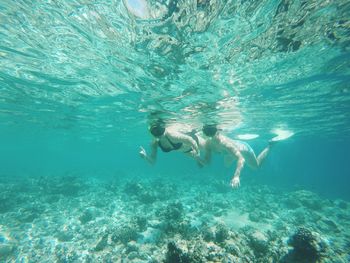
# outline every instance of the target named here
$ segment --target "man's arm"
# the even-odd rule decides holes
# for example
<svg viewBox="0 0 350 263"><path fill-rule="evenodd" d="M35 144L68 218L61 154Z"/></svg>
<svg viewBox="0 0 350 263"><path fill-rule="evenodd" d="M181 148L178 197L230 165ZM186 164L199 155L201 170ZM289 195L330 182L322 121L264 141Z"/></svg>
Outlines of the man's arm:
<svg viewBox="0 0 350 263"><path fill-rule="evenodd" d="M191 147L194 151L196 156L200 155L199 154L198 144L197 143L192 137L182 133L176 132L168 132L167 136L168 135L171 138L176 139L174 140L180 141L191 146Z"/></svg>
<svg viewBox="0 0 350 263"><path fill-rule="evenodd" d="M151 144L151 154L149 155L148 156L145 150L141 145L139 154L140 152L141 157L148 161L150 164L154 164L156 160L157 156L157 152L158 144L157 140L153 140Z"/></svg>
<svg viewBox="0 0 350 263"><path fill-rule="evenodd" d="M236 188L240 186L240 173L244 166L245 160L243 156L232 140L225 136L220 136L219 139L220 144L230 152L237 160L237 164L235 172L231 180L231 181L230 185L234 188Z"/></svg>
<svg viewBox="0 0 350 263"><path fill-rule="evenodd" d="M240 175L241 171L244 166L245 160L239 150L234 146L230 146L229 149L230 153L234 155L237 159L237 164L235 172L231 180L231 181L230 185L234 188L238 188L240 185Z"/></svg>

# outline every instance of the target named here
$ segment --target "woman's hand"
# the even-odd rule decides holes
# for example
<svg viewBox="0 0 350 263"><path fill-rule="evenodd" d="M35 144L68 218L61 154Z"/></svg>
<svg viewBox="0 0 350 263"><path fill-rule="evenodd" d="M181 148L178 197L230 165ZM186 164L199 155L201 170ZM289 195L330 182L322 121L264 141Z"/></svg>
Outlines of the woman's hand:
<svg viewBox="0 0 350 263"><path fill-rule="evenodd" d="M146 150L141 146L140 145L140 149L139 153L141 157L145 159L147 156Z"/></svg>

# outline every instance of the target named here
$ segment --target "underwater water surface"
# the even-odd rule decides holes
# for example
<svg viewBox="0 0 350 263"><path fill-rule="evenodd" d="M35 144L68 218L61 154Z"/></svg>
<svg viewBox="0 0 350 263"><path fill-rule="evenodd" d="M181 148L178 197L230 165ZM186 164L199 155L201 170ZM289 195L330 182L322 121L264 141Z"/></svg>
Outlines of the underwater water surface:
<svg viewBox="0 0 350 263"><path fill-rule="evenodd" d="M17 1L2 0L0 4L0 262L350 262L350 5L348 1L243 0L239 1L195 0L123 0L101 1L79 0ZM152 166L139 156L139 147L143 146L148 152L152 137L147 128L154 120L200 132L204 124L217 124L220 132L230 138L247 142L258 155L281 130L294 135L274 144L262 166L255 170L245 166L242 171L240 187L233 189L229 183L237 164L228 164L223 156L215 154L210 164L199 168L194 160L178 152L165 153L159 150L156 163Z"/></svg>

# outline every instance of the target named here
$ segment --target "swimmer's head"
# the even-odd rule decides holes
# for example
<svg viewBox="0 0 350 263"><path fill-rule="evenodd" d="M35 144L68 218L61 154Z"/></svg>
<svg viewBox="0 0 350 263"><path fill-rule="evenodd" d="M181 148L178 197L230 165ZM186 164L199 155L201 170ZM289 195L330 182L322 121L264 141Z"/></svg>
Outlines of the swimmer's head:
<svg viewBox="0 0 350 263"><path fill-rule="evenodd" d="M155 137L159 137L163 135L165 131L165 123L163 121L159 120L155 122L150 125L149 130L151 134Z"/></svg>
<svg viewBox="0 0 350 263"><path fill-rule="evenodd" d="M204 125L202 130L205 135L209 137L212 137L216 135L214 134L216 134L218 130L215 124L209 124L211 125L206 124L208 125Z"/></svg>

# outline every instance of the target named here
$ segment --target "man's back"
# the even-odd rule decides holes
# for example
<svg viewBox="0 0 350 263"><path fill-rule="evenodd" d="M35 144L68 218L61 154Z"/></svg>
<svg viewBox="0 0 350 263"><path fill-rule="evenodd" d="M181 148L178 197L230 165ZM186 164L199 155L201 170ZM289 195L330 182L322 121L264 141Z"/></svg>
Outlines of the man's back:
<svg viewBox="0 0 350 263"><path fill-rule="evenodd" d="M226 136L221 134L217 134L216 136L211 139L208 146L209 146L211 150L217 152L229 155L232 155L230 149L232 147L239 151L248 165L254 168L257 167L256 156L253 150L250 145L243 141L238 140L234 140ZM233 156L231 156L235 158L237 157Z"/></svg>

